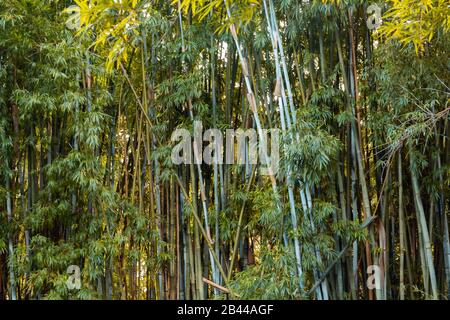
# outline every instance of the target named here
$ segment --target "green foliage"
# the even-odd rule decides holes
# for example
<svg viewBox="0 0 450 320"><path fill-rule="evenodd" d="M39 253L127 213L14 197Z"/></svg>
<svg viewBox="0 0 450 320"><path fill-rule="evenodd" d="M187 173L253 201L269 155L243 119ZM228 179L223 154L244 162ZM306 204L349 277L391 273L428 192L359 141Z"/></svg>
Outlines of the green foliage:
<svg viewBox="0 0 450 320"><path fill-rule="evenodd" d="M241 299L260 299L267 300L272 299L276 300L289 299L298 299L302 296L298 288L298 279L295 275L295 258L291 252L287 251L284 247L276 245L272 246L265 244L261 246L261 253L260 261L257 265L249 267L245 271L238 273L236 277L230 284L231 288L236 291Z"/></svg>
<svg viewBox="0 0 450 320"><path fill-rule="evenodd" d="M20 299L128 299L217 298L214 290L197 279L209 278L244 299L310 299L309 290L326 271L328 298L367 298L365 266L374 261L390 262L385 298L397 298L402 285L395 275L404 254L423 256L427 249L438 267L444 265L445 221L449 198L448 129L449 114L448 5L442 1L388 1L392 6L383 19L380 42L374 41L365 23L366 1L225 0L150 1L146 0L12 0L0 3L0 251L1 270L0 297L10 298L14 286ZM175 165L171 159L171 133L179 127L193 132L193 120L201 120L205 129L269 129L281 127L282 114L289 126L282 136L278 176L259 176L261 165ZM421 259L405 259L417 288L409 284L407 293L428 297L422 279ZM81 268L81 289L69 290L66 281L70 264ZM405 219L405 243L399 242L400 198ZM445 292L445 269L437 270L440 291ZM418 216L418 200L424 208L426 233ZM223 271L213 270L212 255L222 261ZM409 183L412 175L420 180L419 193ZM360 226L371 214L378 224ZM433 240L428 247L420 239L429 233ZM337 259L337 254L347 247L359 250L348 251ZM253 91L257 110L250 109ZM268 24L264 3L270 8ZM394 170L396 159L403 168Z"/></svg>
<svg viewBox="0 0 450 320"><path fill-rule="evenodd" d="M315 184L319 183L321 179L329 173L331 165L335 159L340 146L339 140L322 130L315 129L312 131L309 130L300 130L300 141L295 144L289 144L286 146L285 161L292 167L297 179L301 179L304 183Z"/></svg>

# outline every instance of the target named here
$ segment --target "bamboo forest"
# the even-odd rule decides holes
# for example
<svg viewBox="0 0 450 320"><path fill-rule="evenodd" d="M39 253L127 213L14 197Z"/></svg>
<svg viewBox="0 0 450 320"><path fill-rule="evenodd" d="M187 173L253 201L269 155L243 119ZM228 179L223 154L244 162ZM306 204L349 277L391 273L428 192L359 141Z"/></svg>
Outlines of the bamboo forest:
<svg viewBox="0 0 450 320"><path fill-rule="evenodd" d="M450 296L450 4L444 0L0 0L0 300L448 300Z"/></svg>

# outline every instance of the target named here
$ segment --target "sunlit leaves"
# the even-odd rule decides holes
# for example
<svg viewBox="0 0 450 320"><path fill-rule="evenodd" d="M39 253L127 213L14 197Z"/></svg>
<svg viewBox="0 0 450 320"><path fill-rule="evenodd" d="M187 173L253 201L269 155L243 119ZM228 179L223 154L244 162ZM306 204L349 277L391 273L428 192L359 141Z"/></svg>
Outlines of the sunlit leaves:
<svg viewBox="0 0 450 320"><path fill-rule="evenodd" d="M97 48L106 46L109 50L106 61L106 67L108 71L112 71L115 67L120 68L121 63L128 61L128 49L131 45L132 39L140 33L136 30L140 24L139 15L149 8L137 8L137 0L123 0L119 1L109 0L92 1L88 0L76 0L78 7L71 6L65 11L72 14L67 21L70 25L78 21L80 26L78 33L89 32L95 32L96 38L93 45Z"/></svg>
<svg viewBox="0 0 450 320"><path fill-rule="evenodd" d="M232 24L234 24L238 27L242 24L250 23L257 11L260 10L260 0L182 0L184 1L174 0L172 4L176 5L180 4L179 9L186 13L190 11L201 21L211 14L215 14L216 18L226 17L220 24L217 29L219 33L223 32L228 27ZM226 13L227 9L230 11L231 17L228 17ZM223 10L226 14L223 15Z"/></svg>
<svg viewBox="0 0 450 320"><path fill-rule="evenodd" d="M412 44L417 53L423 50L426 43L431 41L440 32L448 33L450 30L450 8L447 0L391 0L392 7L386 13L383 17L383 23L378 31L389 40L397 40L404 45Z"/></svg>

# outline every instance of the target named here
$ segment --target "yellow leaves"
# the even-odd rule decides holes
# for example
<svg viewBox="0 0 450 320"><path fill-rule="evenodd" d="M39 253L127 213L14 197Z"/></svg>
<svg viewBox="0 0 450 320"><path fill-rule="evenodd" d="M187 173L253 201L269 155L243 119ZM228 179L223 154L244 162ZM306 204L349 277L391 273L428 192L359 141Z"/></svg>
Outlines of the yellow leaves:
<svg viewBox="0 0 450 320"><path fill-rule="evenodd" d="M70 14L67 23L77 23L78 33L87 32L91 32L95 28L96 39L93 43L94 49L99 50L107 50L108 52L106 59L106 68L110 73L114 68L114 66L120 67L121 63L127 61L128 57L128 51L131 46L131 39L136 33L136 28L140 25L137 8L140 0L98 0L94 1L88 0L75 0L76 6L72 6L63 11Z"/></svg>
<svg viewBox="0 0 450 320"><path fill-rule="evenodd" d="M172 4L177 6L179 4L179 9L185 13L188 13L189 10L191 10L192 14L202 20L210 13L212 9L220 7L223 3L223 0L210 0L212 1L204 0L173 0Z"/></svg>
<svg viewBox="0 0 450 320"><path fill-rule="evenodd" d="M189 12L189 10L201 21L207 17L212 11L218 12L225 9L225 0L173 0L172 4L176 5L180 4L179 9L183 11L185 14ZM226 0L226 6L232 9L233 21L221 21L222 24L219 30L227 29L229 23L247 23L251 21L260 4L260 0Z"/></svg>
<svg viewBox="0 0 450 320"><path fill-rule="evenodd" d="M342 0L322 0L319 2L322 2L324 4L334 4L339 5L341 1Z"/></svg>
<svg viewBox="0 0 450 320"><path fill-rule="evenodd" d="M429 43L432 39L434 35L433 31L430 31L428 39L428 41Z"/></svg>
<svg viewBox="0 0 450 320"><path fill-rule="evenodd" d="M315 4L332 5L336 6L337 7L342 7L341 4L343 4L345 5L342 0L313 0L314 5Z"/></svg>
<svg viewBox="0 0 450 320"><path fill-rule="evenodd" d="M110 72L114 69L114 65L116 65L119 69L122 62L126 62L128 60L128 56L126 48L122 40L120 38L119 40L114 42L110 50L109 51L106 62L106 68L108 72Z"/></svg>
<svg viewBox="0 0 450 320"><path fill-rule="evenodd" d="M417 54L422 51L426 42L431 42L435 34L439 30L446 32L450 31L450 25L449 20L450 12L450 8L446 0L390 0L392 6L383 17L384 22L379 29L379 33L384 36L389 40L396 40L404 45L413 44Z"/></svg>
<svg viewBox="0 0 450 320"><path fill-rule="evenodd" d="M90 4L90 0L73 0L77 5L72 5L62 11L70 15L65 24L69 24L71 29L76 29L72 27L75 22L77 26L76 30L77 29L89 25L94 18L95 17L95 13L92 6ZM94 7L98 8L98 6ZM100 1L103 2L105 1Z"/></svg>
<svg viewBox="0 0 450 320"><path fill-rule="evenodd" d="M89 1L87 0L75 0L75 3L78 5L79 9L80 21L80 25L81 27L86 25L89 24L89 17L90 19L89 10Z"/></svg>
<svg viewBox="0 0 450 320"><path fill-rule="evenodd" d="M199 19L201 20L205 19L208 14L214 9L218 9L221 5L221 2L219 1L215 1L217 2L211 2L202 8L202 11L198 13Z"/></svg>

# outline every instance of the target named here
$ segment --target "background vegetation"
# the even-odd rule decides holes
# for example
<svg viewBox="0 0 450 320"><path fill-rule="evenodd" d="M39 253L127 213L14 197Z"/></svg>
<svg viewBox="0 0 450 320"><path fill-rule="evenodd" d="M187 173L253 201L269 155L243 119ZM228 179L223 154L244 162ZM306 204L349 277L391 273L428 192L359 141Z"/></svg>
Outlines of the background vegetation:
<svg viewBox="0 0 450 320"><path fill-rule="evenodd" d="M449 82L450 10L446 0L333 1L281 0L96 0L9 0L0 2L0 299L448 299L450 292L449 210L450 206ZM192 130L194 120L201 120L205 128L283 129L280 168L277 176L263 176L248 160L245 165L172 165L170 136L177 127ZM69 290L67 269L71 264L81 267L81 289ZM368 29L368 6L376 4L384 16L379 29ZM370 265L378 266L382 276L379 288L369 289L365 282L372 283Z"/></svg>

